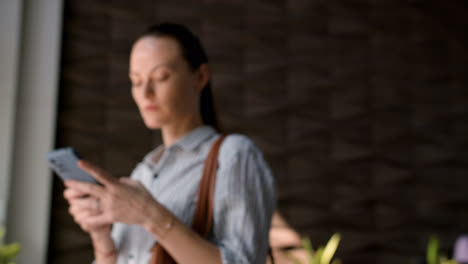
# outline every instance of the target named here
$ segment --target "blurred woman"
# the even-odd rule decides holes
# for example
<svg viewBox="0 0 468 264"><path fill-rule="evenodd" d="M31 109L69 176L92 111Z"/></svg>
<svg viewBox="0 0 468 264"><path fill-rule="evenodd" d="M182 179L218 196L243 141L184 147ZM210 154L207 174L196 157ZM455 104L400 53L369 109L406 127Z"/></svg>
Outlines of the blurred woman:
<svg viewBox="0 0 468 264"><path fill-rule="evenodd" d="M177 263L198 264L223 263L228 264L265 263L268 249L268 238L272 215L275 208L275 191L273 177L261 153L248 137L238 134L227 135L220 148L213 201L213 223L209 238L203 238L190 228L192 222L205 159L213 144L220 136L217 126L210 86L211 75L207 57L198 39L183 26L175 24L160 24L152 27L134 42L130 57L129 75L132 85L132 96L148 129L161 130L163 144L146 155L133 171L130 178L117 179L108 173L86 161L80 161L79 166L98 180L102 185L67 180L64 195L70 205L69 211L83 230L89 233L94 247L95 260L98 264L113 263L149 263L155 243L159 243Z"/></svg>

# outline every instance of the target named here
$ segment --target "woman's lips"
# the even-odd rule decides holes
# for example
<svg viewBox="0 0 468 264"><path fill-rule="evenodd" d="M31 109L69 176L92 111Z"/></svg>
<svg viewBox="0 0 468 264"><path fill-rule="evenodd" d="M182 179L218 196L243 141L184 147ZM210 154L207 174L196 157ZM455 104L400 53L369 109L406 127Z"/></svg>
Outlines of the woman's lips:
<svg viewBox="0 0 468 264"><path fill-rule="evenodd" d="M150 106L145 106L144 109L146 111L155 111L159 110L159 107L152 105L148 105Z"/></svg>

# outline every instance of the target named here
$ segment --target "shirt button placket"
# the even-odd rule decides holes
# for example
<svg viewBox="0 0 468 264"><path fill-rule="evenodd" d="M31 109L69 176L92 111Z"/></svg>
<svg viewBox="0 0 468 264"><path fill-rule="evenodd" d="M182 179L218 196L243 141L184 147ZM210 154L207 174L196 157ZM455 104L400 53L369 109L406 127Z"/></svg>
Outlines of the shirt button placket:
<svg viewBox="0 0 468 264"><path fill-rule="evenodd" d="M134 258L134 254L129 254L128 257L128 264L132 264L136 263L135 256Z"/></svg>

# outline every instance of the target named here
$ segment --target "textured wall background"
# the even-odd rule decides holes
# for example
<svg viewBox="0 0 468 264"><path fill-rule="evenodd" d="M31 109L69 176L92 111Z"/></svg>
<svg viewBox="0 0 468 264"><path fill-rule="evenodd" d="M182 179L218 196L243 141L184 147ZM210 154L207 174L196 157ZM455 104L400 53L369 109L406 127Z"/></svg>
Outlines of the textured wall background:
<svg viewBox="0 0 468 264"><path fill-rule="evenodd" d="M468 93L466 15L468 8L466 1L404 0L273 0L265 1L229 0L205 0L113 1L69 0L65 2L64 34L57 146L73 145L86 157L117 175L127 175L145 153L160 143L159 133L146 130L131 99L127 70L128 53L133 39L150 24L163 21L173 21L186 24L199 35L209 54L214 75L214 92L222 122L227 130L244 133L253 138L265 154L277 178L280 210L294 227L311 238L315 245L325 243L332 233L338 231L344 235L338 254L345 263L405 263L423 258L428 237L432 232L441 235L443 248L448 251L457 234L468 231L468 176ZM63 186L57 180L54 191L50 253L50 263L86 263L93 258L88 237L78 229L67 212L67 206L61 195Z"/></svg>

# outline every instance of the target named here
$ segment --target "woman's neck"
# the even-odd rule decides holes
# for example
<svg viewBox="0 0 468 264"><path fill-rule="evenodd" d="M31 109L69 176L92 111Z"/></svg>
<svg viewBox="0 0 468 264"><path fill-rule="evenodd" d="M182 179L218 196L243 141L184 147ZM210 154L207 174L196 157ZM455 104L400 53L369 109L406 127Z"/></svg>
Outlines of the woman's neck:
<svg viewBox="0 0 468 264"><path fill-rule="evenodd" d="M161 132L163 141L163 143L166 148L170 146L185 135L190 132L194 129L199 127L204 124L200 116L196 117L191 117L176 123L166 125L161 128Z"/></svg>

